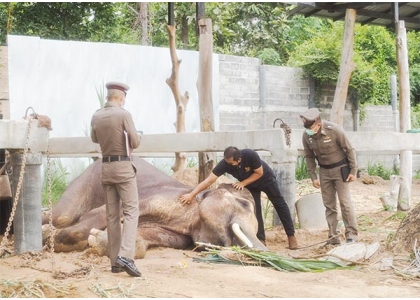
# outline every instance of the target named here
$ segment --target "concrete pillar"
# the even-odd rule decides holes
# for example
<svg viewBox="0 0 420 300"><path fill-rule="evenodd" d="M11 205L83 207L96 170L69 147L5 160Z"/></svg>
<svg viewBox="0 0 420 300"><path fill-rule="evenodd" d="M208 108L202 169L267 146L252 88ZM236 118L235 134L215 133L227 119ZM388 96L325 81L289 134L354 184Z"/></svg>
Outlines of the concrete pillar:
<svg viewBox="0 0 420 300"><path fill-rule="evenodd" d="M38 251L42 250L42 216L41 212L42 208L41 200L42 182L41 177L42 153L32 153L28 152L26 160L22 185L21 187L13 223L14 229L14 239L15 253L20 254L29 251ZM15 197L23 161L23 154L15 152L11 156L11 161L13 169L13 185L14 189L13 193Z"/></svg>
<svg viewBox="0 0 420 300"><path fill-rule="evenodd" d="M300 227L301 228L324 228L328 229L328 224L326 220L325 213L325 206L324 206L321 193L314 193L307 195L303 196L296 201L296 205L297 215Z"/></svg>
<svg viewBox="0 0 420 300"><path fill-rule="evenodd" d="M390 75L391 95L391 103L393 114L394 131L399 133L399 114L397 102L398 101L397 96L397 79L395 74ZM399 155L394 155L393 163L394 167L394 169L398 169L399 167Z"/></svg>
<svg viewBox="0 0 420 300"><path fill-rule="evenodd" d="M293 222L295 224L295 216L296 212L295 205L295 173L297 157L297 152L293 149L287 148L280 151L272 151L272 168L276 177L279 187L280 191L286 202L289 208ZM274 225L282 225L282 224L278 215L274 209Z"/></svg>

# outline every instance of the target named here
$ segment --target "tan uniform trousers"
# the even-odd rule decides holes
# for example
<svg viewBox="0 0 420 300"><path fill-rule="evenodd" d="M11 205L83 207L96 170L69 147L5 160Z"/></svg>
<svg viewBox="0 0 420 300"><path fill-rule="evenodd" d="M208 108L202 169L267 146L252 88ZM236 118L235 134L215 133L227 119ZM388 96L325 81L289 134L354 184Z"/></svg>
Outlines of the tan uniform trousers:
<svg viewBox="0 0 420 300"><path fill-rule="evenodd" d="M130 259L134 259L135 247L139 213L139 208L137 184L135 175L136 171L130 161L104 163L102 165L102 183L106 196L107 229L109 258L112 266L115 266L115 261L118 255ZM120 220L121 208L122 207L124 219L123 226L123 230L121 230L121 224Z"/></svg>
<svg viewBox="0 0 420 300"><path fill-rule="evenodd" d="M349 182L343 182L340 168L344 165L330 169L320 168L319 174L320 178L321 191L324 205L326 209L326 218L329 228L329 237L337 236L339 234L338 229L338 212L336 195L338 195L343 220L345 227L345 233L346 239L352 239L357 240L358 231L357 226L357 221L350 193Z"/></svg>

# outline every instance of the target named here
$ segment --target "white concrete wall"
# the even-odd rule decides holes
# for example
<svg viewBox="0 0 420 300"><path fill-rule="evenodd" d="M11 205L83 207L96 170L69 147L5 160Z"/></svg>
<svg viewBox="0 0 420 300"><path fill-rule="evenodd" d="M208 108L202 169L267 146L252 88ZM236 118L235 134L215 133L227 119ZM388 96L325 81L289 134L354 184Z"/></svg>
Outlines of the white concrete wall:
<svg viewBox="0 0 420 300"><path fill-rule="evenodd" d="M103 89L106 81L121 81L127 83L131 88L128 93L125 108L132 113L136 128L147 134L176 132L174 124L176 117L175 101L166 80L171 74L172 65L168 48L163 48L105 43L95 43L68 41L44 40L37 37L17 36L10 35L8 41L10 104L10 119L17 120L24 116L27 107L33 107L37 113L51 117L53 130L50 134L51 137L69 137L89 135L91 116L100 106L96 90ZM177 54L181 61L179 85L182 93L188 91L190 95L186 119L186 131L191 132L200 131L198 97L196 85L198 74L198 52L178 50ZM219 110L218 55L214 53L213 62L213 100L215 111ZM215 113L215 125L218 129L218 114Z"/></svg>

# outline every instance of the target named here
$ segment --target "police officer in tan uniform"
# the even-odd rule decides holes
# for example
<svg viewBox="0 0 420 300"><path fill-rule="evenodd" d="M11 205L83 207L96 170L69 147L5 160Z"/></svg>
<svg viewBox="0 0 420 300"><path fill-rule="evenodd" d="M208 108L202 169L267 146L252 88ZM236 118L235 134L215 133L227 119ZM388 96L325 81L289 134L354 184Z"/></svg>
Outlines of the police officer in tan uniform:
<svg viewBox="0 0 420 300"><path fill-rule="evenodd" d="M326 244L340 244L341 242L338 230L338 214L336 194L338 194L342 216L345 227L346 243L355 242L358 236L357 221L349 189L349 183L357 179L357 165L355 151L346 136L344 131L339 125L329 121L321 120L318 108L310 108L300 116L303 122L305 129L302 139L306 161L311 178L314 187L321 188L323 202L326 209L326 218L329 228L329 240ZM315 160L317 160L320 167L319 172L320 179L317 178L316 169L317 166Z"/></svg>
<svg viewBox="0 0 420 300"><path fill-rule="evenodd" d="M136 130L131 114L123 108L125 103L126 94L129 89L127 85L117 82L108 82L106 86L107 90L107 101L104 107L95 112L91 121L91 138L94 143L99 143L102 151L102 173L101 180L106 196L107 227L109 256L111 263L111 272L116 273L125 271L132 276L140 278L141 274L134 263L134 255L139 213L139 207L136 177L136 170L132 162L131 151L140 145L140 137ZM124 218L122 233L121 231L121 207Z"/></svg>

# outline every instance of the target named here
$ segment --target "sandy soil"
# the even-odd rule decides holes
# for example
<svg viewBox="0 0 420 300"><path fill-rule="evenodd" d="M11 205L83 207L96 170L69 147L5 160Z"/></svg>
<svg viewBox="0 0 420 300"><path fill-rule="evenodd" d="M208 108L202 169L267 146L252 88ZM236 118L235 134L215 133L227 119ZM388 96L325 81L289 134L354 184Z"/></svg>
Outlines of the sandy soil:
<svg viewBox="0 0 420 300"><path fill-rule="evenodd" d="M386 247L389 236L396 230L400 221L395 219L395 212L385 211L378 197L389 190L389 182L377 178L376 183L367 185L360 180L351 184L352 194L358 216L360 235L360 242L368 244L379 242L381 247L370 259L349 270L335 270L318 273L292 272L283 272L259 266L241 266L222 263L216 264L193 261L193 257L199 257L200 253L189 250L177 250L166 248L150 249L144 259L135 261L143 275L139 278L133 278L124 273L111 274L108 259L83 252L63 253L54 253L52 258L46 253L15 255L0 259L0 297L32 297L43 296L48 297L83 298L104 297L173 298L206 297L215 298L230 297L257 298L274 297L278 298L339 297L417 298L420 294L420 283L418 279L402 275L391 268L381 268L383 258L393 258L395 267L400 270L409 265L411 259L408 253L391 253ZM287 249L286 237L282 228L276 227L267 229L267 245L271 251L290 258L315 258L331 249L322 246L327 236L327 229L297 229L297 237L301 247L310 246L294 251ZM298 182L296 199L314 190L305 182ZM416 180L413 185L413 207L420 202L420 180ZM13 245L7 248L13 251Z"/></svg>

